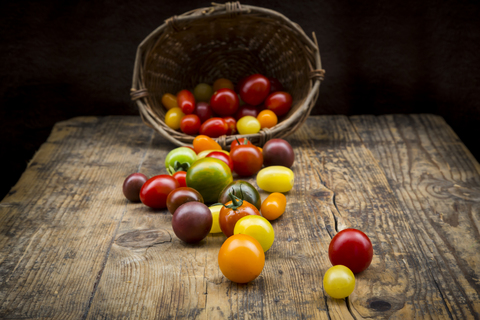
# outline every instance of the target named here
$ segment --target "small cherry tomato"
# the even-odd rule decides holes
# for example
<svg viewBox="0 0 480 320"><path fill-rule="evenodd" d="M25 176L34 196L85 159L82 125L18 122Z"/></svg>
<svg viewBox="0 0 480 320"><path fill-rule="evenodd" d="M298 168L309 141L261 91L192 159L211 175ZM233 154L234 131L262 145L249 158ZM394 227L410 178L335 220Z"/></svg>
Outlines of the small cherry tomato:
<svg viewBox="0 0 480 320"><path fill-rule="evenodd" d="M193 94L188 90L181 90L177 95L177 102L178 106L182 111L185 114L190 114L194 111L195 107L195 99Z"/></svg>
<svg viewBox="0 0 480 320"><path fill-rule="evenodd" d="M215 206L210 206L209 208L212 214L213 224L212 222L212 227L210 231L210 233L222 233L222 231L219 224L219 215L220 211L223 206L224 205L213 205Z"/></svg>
<svg viewBox="0 0 480 320"><path fill-rule="evenodd" d="M294 174L292 170L288 168L281 166L272 166L261 169L258 173L256 179L257 185L262 189L268 192L286 192L290 191L293 187L294 183ZM233 155L232 158L233 161ZM234 163L235 166L235 160Z"/></svg>
<svg viewBox="0 0 480 320"><path fill-rule="evenodd" d="M255 74L243 79L239 84L239 93L242 100L246 103L255 106L261 104L269 94L271 85L269 80L264 76L259 74Z"/></svg>
<svg viewBox="0 0 480 320"><path fill-rule="evenodd" d="M226 134L228 130L228 126L224 119L219 117L215 117L209 119L203 123L200 127L200 131L199 131L201 135L205 135L214 138L219 137Z"/></svg>
<svg viewBox="0 0 480 320"><path fill-rule="evenodd" d="M283 139L276 138L271 140L267 141L263 147L264 164L267 168L267 166L283 166L289 168L293 165L295 157L294 151L290 143Z"/></svg>
<svg viewBox="0 0 480 320"><path fill-rule="evenodd" d="M168 110L165 116L165 124L172 129L176 130L180 128L181 119L185 116L185 115L180 108L176 107L172 108L173 109Z"/></svg>
<svg viewBox="0 0 480 320"><path fill-rule="evenodd" d="M177 208L183 204L191 201L195 201L199 202L204 203L203 198L199 192L192 188L186 187L180 187L172 191L171 191L167 197L167 208L170 213L174 214Z"/></svg>
<svg viewBox="0 0 480 320"><path fill-rule="evenodd" d="M186 115L181 119L180 126L181 131L189 135L194 135L198 133L200 128L201 124L200 120L198 116L194 114L189 114L187 115Z"/></svg>
<svg viewBox="0 0 480 320"><path fill-rule="evenodd" d="M260 244L252 237L248 235L238 234L227 239L221 247L218 256L218 261L219 267L224 276L231 281L237 283L247 283L252 281L260 275L264 267L265 261L265 254Z"/></svg>
<svg viewBox="0 0 480 320"><path fill-rule="evenodd" d="M209 137L205 135L199 135L194 138L193 143L193 147L197 155L201 152L207 150L222 150L221 146L215 141Z"/></svg>
<svg viewBox="0 0 480 320"><path fill-rule="evenodd" d="M276 115L273 111L269 110L263 110L258 114L257 119L259 122L262 129L265 128L270 128L274 126L278 123L278 119Z"/></svg>
<svg viewBox="0 0 480 320"><path fill-rule="evenodd" d="M205 204L195 201L190 201L179 206L174 213L172 219L172 229L178 238L187 243L193 243L201 241L208 235L213 223L211 212Z"/></svg>
<svg viewBox="0 0 480 320"><path fill-rule="evenodd" d="M208 102L210 99L213 93L213 89L209 84L203 83L199 83L194 89L193 93L196 101L204 102Z"/></svg>
<svg viewBox="0 0 480 320"><path fill-rule="evenodd" d="M272 77L268 77L268 81L269 80L271 85L270 89L270 93L272 93L278 91L284 91L284 87L283 86L278 79Z"/></svg>
<svg viewBox="0 0 480 320"><path fill-rule="evenodd" d="M263 156L256 146L250 145L239 145L230 151L230 156L233 162L234 167L234 171L240 176L250 176L258 172L261 168L263 164Z"/></svg>
<svg viewBox="0 0 480 320"><path fill-rule="evenodd" d="M140 200L139 194L142 186L148 179L144 174L140 173L133 173L128 176L124 181L122 190L125 197L129 200L133 202L139 202Z"/></svg>
<svg viewBox="0 0 480 320"><path fill-rule="evenodd" d="M261 210L262 216L268 220L274 220L281 216L285 212L286 206L286 198L284 194L275 192L269 195L263 202L261 206Z"/></svg>
<svg viewBox="0 0 480 320"><path fill-rule="evenodd" d="M168 172L172 174L178 171L186 171L198 158L195 152L189 148L182 147L178 147L170 151L167 155L165 159L165 166Z"/></svg>
<svg viewBox="0 0 480 320"><path fill-rule="evenodd" d="M234 116L237 121L243 117L246 116L251 116L256 117L258 116L259 112L258 108L255 106L247 105L243 105L245 106L240 107Z"/></svg>
<svg viewBox="0 0 480 320"><path fill-rule="evenodd" d="M219 151L214 151L210 153L205 157L209 157L218 159L226 163L229 167L232 172L233 170L233 163L230 157L230 156L223 152Z"/></svg>
<svg viewBox="0 0 480 320"><path fill-rule="evenodd" d="M215 151L221 152L227 154L225 155L229 155L229 152L224 150L206 150L202 151L197 155L199 160L200 159L207 157L207 155Z"/></svg>
<svg viewBox="0 0 480 320"><path fill-rule="evenodd" d="M260 244L265 252L268 251L273 244L274 240L274 230L272 226L268 220L261 216L253 215L249 215L243 217L236 222L234 229L234 234L244 234L249 235L256 239Z"/></svg>
<svg viewBox="0 0 480 320"><path fill-rule="evenodd" d="M224 88L217 91L213 94L210 100L210 105L213 111L217 114L221 116L230 116L234 114L237 110L239 106L239 102L237 94L231 89Z"/></svg>
<svg viewBox="0 0 480 320"><path fill-rule="evenodd" d="M275 92L271 94L266 98L264 103L267 109L271 110L279 117L285 114L290 110L292 103L292 98L290 94L286 92L278 91L280 92Z"/></svg>
<svg viewBox="0 0 480 320"><path fill-rule="evenodd" d="M167 93L162 96L162 100L161 101L163 106L168 110L169 110L173 108L178 107L176 95L175 97L173 94Z"/></svg>
<svg viewBox="0 0 480 320"><path fill-rule="evenodd" d="M366 234L359 230L351 228L340 231L334 236L330 243L328 253L329 251L329 258L333 266L334 265L343 265L349 268L355 274L364 271L370 264L373 257L373 249L371 241Z"/></svg>
<svg viewBox="0 0 480 320"><path fill-rule="evenodd" d="M170 192L179 187L179 183L172 177L168 175L158 175L151 178L144 183L140 191L140 199L142 203L149 207L156 209L166 208L167 198Z"/></svg>
<svg viewBox="0 0 480 320"><path fill-rule="evenodd" d="M328 294L333 298L338 299L342 299L347 297L354 291L355 285L355 278L353 272L348 268L342 265L337 265L328 269L324 276L323 281L323 285L326 292Z"/></svg>
<svg viewBox="0 0 480 320"><path fill-rule="evenodd" d="M237 121L232 117L224 117L225 122L227 123L228 129L226 134L228 135L232 135L236 133L236 125Z"/></svg>
<svg viewBox="0 0 480 320"><path fill-rule="evenodd" d="M261 126L259 122L255 117L251 116L243 116L237 123L237 129L240 134L252 134L260 132Z"/></svg>
<svg viewBox="0 0 480 320"><path fill-rule="evenodd" d="M229 237L234 234L234 227L238 220L245 216L250 215L256 215L260 216L260 213L254 205L231 194L232 201L227 202L220 211L219 220L220 226L225 236Z"/></svg>
<svg viewBox="0 0 480 320"><path fill-rule="evenodd" d="M213 90L214 92L219 90L225 88L229 89L234 90L234 86L232 82L232 81L229 80L224 78L220 78L215 81L213 85Z"/></svg>
<svg viewBox="0 0 480 320"><path fill-rule="evenodd" d="M178 171L171 175L178 182L180 187L186 187L186 171Z"/></svg>
<svg viewBox="0 0 480 320"><path fill-rule="evenodd" d="M210 106L207 102L198 102L194 111L194 115L195 113L199 118L202 124L213 116L213 112Z"/></svg>
<svg viewBox="0 0 480 320"><path fill-rule="evenodd" d="M246 138L239 138L241 139L236 139L233 141L232 141L230 149L231 151L236 147L239 145L254 145Z"/></svg>

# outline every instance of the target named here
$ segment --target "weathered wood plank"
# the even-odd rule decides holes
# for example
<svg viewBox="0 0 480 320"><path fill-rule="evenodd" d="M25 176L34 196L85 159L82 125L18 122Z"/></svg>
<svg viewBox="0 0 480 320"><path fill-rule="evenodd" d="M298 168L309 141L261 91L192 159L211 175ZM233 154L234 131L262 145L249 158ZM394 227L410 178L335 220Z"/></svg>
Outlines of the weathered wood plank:
<svg viewBox="0 0 480 320"><path fill-rule="evenodd" d="M433 292L428 286L422 285L413 287L412 302L432 293L445 304L449 316L455 318L480 318L480 222L480 166L463 144L441 117L430 115L390 115L381 117L367 116L352 117L352 121L365 144L370 149L385 173L390 184L403 211L408 218L419 251L418 256L423 256L422 267L427 272L426 278L435 285ZM412 265L409 269L420 279L422 275L418 265ZM437 313L438 309L430 308L426 312L434 317ZM410 265L414 261L407 261Z"/></svg>
<svg viewBox="0 0 480 320"><path fill-rule="evenodd" d="M107 259L111 244L124 212L115 205L120 197L118 184L121 177L132 171L136 171L152 136L152 131L131 118L114 117L101 118L88 117L73 119L56 125L46 143L41 147L16 185L0 204L0 318L38 318L75 319L82 318L88 311L91 300Z"/></svg>

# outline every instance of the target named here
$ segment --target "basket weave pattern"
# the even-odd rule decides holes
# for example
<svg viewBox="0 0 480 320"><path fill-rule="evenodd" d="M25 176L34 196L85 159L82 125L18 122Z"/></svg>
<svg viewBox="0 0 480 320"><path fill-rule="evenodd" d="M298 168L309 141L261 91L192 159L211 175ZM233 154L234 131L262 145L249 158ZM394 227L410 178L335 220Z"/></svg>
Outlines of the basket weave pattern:
<svg viewBox="0 0 480 320"><path fill-rule="evenodd" d="M245 76L256 73L277 78L292 96L293 100L292 107L288 114L280 118L277 125L269 129L262 129L259 133L246 135L224 136L214 139L226 150L236 137L247 137L256 145L261 146L271 138L283 138L294 132L307 118L318 97L318 90L325 73L321 66L320 56L315 37L311 41L299 26L273 10L236 3L216 4L208 8L200 8L166 20L164 24L155 30L139 45L135 62L131 96L136 103L143 121L178 146L191 145L194 137L169 128L164 122L166 110L160 102L164 93L174 94L183 89L192 89L199 83L212 83L219 78L227 78L235 83Z"/></svg>

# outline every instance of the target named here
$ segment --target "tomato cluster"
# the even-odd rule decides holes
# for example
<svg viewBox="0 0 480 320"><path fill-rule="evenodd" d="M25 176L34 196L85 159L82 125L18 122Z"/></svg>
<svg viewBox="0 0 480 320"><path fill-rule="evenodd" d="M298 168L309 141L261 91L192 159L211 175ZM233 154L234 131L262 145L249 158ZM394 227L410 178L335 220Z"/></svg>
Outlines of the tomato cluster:
<svg viewBox="0 0 480 320"><path fill-rule="evenodd" d="M213 83L213 87L206 83L200 83L191 91L184 89L175 94L167 93L163 95L161 101L164 107L168 110L165 116L165 124L175 130L179 129L184 133L190 135L205 135L212 138L238 133L243 134L253 134L258 132L263 128L270 128L278 124L278 118L288 113L292 104L292 96L284 90L282 85L277 78L268 78L260 74L254 74L240 80L236 86L230 80L223 78L218 79Z"/></svg>

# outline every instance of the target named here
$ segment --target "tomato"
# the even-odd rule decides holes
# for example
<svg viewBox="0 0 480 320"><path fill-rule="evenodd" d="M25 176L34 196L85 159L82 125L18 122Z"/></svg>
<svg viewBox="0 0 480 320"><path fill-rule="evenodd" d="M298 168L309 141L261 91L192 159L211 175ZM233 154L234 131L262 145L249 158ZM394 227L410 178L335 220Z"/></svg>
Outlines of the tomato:
<svg viewBox="0 0 480 320"><path fill-rule="evenodd" d="M257 133L260 131L261 127L260 123L255 117L249 116L243 116L237 123L237 129L240 134L252 134Z"/></svg>
<svg viewBox="0 0 480 320"><path fill-rule="evenodd" d="M201 125L200 130L200 134L215 138L226 134L228 130L228 128L227 124L223 118L215 117L207 120Z"/></svg>
<svg viewBox="0 0 480 320"><path fill-rule="evenodd" d="M229 152L224 150L205 150L201 152L197 155L199 160L200 159L207 157L208 155L209 154L215 151L225 153L223 154L229 155Z"/></svg>
<svg viewBox="0 0 480 320"><path fill-rule="evenodd" d="M203 198L199 192L192 188L186 187L180 187L172 191L171 191L167 198L167 208L170 213L174 214L176 209L181 205L188 202L193 201L204 203Z"/></svg>
<svg viewBox="0 0 480 320"><path fill-rule="evenodd" d="M156 209L161 209L166 207L166 201L168 196L170 192L179 187L178 182L172 177L168 175L158 175L151 178L144 183L140 191L140 199L142 203L149 207Z"/></svg>
<svg viewBox="0 0 480 320"><path fill-rule="evenodd" d="M183 204L177 208L172 218L172 228L177 237L183 241L189 243L193 243L201 241L208 235L213 223L212 215L208 207L203 203L192 201Z"/></svg>
<svg viewBox="0 0 480 320"><path fill-rule="evenodd" d="M222 231L219 224L219 215L220 211L223 206L221 205L213 205L215 206L210 206L209 208L212 214L213 224L212 222L212 227L210 231L210 233L222 233Z"/></svg>
<svg viewBox="0 0 480 320"><path fill-rule="evenodd" d="M373 249L371 241L366 234L359 230L351 228L345 229L336 234L331 241L329 247L329 258L333 266L334 265L343 265L349 268L355 274L364 271L370 264L373 257Z"/></svg>
<svg viewBox="0 0 480 320"><path fill-rule="evenodd" d="M172 174L178 171L185 171L196 161L198 157L194 151L188 148L182 147L178 147L178 148L171 150L167 155L165 159L165 166L170 174Z"/></svg>
<svg viewBox="0 0 480 320"><path fill-rule="evenodd" d="M286 140L282 139L271 139L264 145L263 150L264 164L267 168L267 166L282 166L290 168L293 165L295 156L294 151L292 147Z"/></svg>
<svg viewBox="0 0 480 320"><path fill-rule="evenodd" d="M210 153L205 157L215 158L220 160L227 164L231 171L233 171L233 163L229 155L223 152L219 151L214 151Z"/></svg>
<svg viewBox="0 0 480 320"><path fill-rule="evenodd" d="M293 187L294 183L294 175L292 171L288 168L281 166L272 166L261 169L257 174L256 181L258 186L262 189L268 192L286 192L290 191ZM235 161L234 164L235 167Z"/></svg>
<svg viewBox="0 0 480 320"><path fill-rule="evenodd" d="M284 194L275 192L269 195L263 202L261 206L261 210L262 216L271 221L276 219L282 215L285 211L286 207L286 198Z"/></svg>
<svg viewBox="0 0 480 320"><path fill-rule="evenodd" d="M233 181L231 171L227 165L223 161L213 158L204 158L197 161L188 169L186 178L187 186L195 189L202 195L205 203L213 203L217 201L219 193L221 192L226 185Z"/></svg>
<svg viewBox="0 0 480 320"><path fill-rule="evenodd" d="M240 81L238 88L241 99L246 103L255 106L261 104L269 94L271 85L269 80L264 76L259 74L255 74L243 79Z"/></svg>
<svg viewBox="0 0 480 320"><path fill-rule="evenodd" d="M237 132L236 127L236 125L237 121L232 117L224 117L225 122L227 123L228 129L226 134L228 135L232 135L236 133Z"/></svg>
<svg viewBox="0 0 480 320"><path fill-rule="evenodd" d="M168 110L165 116L165 124L172 129L175 130L179 129L180 127L181 120L185 115L180 108L176 107L172 108L173 109Z"/></svg>
<svg viewBox="0 0 480 320"><path fill-rule="evenodd" d="M219 267L224 276L232 282L241 283L247 283L252 281L260 275L264 267L265 261L265 255L260 243L252 237L248 235L239 234L231 237L226 240L221 247L218 256L218 261Z"/></svg>
<svg viewBox="0 0 480 320"><path fill-rule="evenodd" d="M231 89L224 88L217 91L213 94L210 100L210 105L213 111L217 114L221 116L230 116L234 114L237 110L239 106L239 102L237 94Z"/></svg>
<svg viewBox="0 0 480 320"><path fill-rule="evenodd" d="M177 102L178 106L182 111L185 114L190 114L194 111L195 107L195 99L193 94L188 90L181 90L177 95Z"/></svg>
<svg viewBox="0 0 480 320"><path fill-rule="evenodd" d="M195 152L194 148L191 146L183 146L181 147L187 148Z"/></svg>
<svg viewBox="0 0 480 320"><path fill-rule="evenodd" d="M199 118L202 124L213 116L213 112L210 106L207 102L198 102L194 111L194 115L195 113Z"/></svg>
<svg viewBox="0 0 480 320"><path fill-rule="evenodd" d="M125 197L129 200L133 202L137 202L141 201L139 196L140 190L143 185L148 179L144 174L140 173L133 173L128 176L124 181L122 190Z"/></svg>
<svg viewBox="0 0 480 320"><path fill-rule="evenodd" d="M203 83L199 83L194 89L193 93L196 101L204 102L208 102L210 99L213 93L213 89L209 84Z"/></svg>
<svg viewBox="0 0 480 320"><path fill-rule="evenodd" d="M354 275L350 269L342 265L338 265L332 267L328 269L324 276L323 281L323 285L326 292L332 297L336 299L342 299L347 297L354 291L355 285L355 279Z"/></svg>
<svg viewBox="0 0 480 320"><path fill-rule="evenodd" d="M213 91L215 92L221 89L226 88L233 90L234 90L234 86L232 82L232 81L229 80L224 78L220 78L216 80L213 85Z"/></svg>
<svg viewBox="0 0 480 320"><path fill-rule="evenodd" d="M264 103L267 109L271 110L279 117L285 114L290 110L292 103L292 98L290 94L286 92L278 91L280 92L275 92L271 94L266 98Z"/></svg>
<svg viewBox="0 0 480 320"><path fill-rule="evenodd" d="M180 187L186 187L186 171L178 171L171 175L178 182Z"/></svg>
<svg viewBox="0 0 480 320"><path fill-rule="evenodd" d="M180 130L186 134L193 135L197 134L200 128L201 124L200 120L198 116L194 114L187 114L189 115L185 115L181 120L180 125Z"/></svg>
<svg viewBox="0 0 480 320"><path fill-rule="evenodd" d="M256 207L248 202L240 199L234 195L230 194L231 201L227 202L220 211L219 220L220 226L225 236L229 237L234 234L234 228L237 221L241 218L247 215L256 215L260 216L260 214Z"/></svg>
<svg viewBox="0 0 480 320"><path fill-rule="evenodd" d="M221 146L215 141L209 137L205 135L199 135L194 138L193 143L193 147L196 153L198 154L203 151L208 150L222 150Z"/></svg>
<svg viewBox="0 0 480 320"><path fill-rule="evenodd" d="M176 95L175 97L173 94L167 93L162 96L162 100L161 101L164 107L168 110L169 110L173 108L178 107Z"/></svg>
<svg viewBox="0 0 480 320"><path fill-rule="evenodd" d="M268 77L268 81L269 80L271 85L270 89L270 93L278 91L284 91L284 87L283 86L278 79L272 77Z"/></svg>
<svg viewBox="0 0 480 320"><path fill-rule="evenodd" d="M261 169L263 162L263 156L256 146L250 145L238 145L230 152L230 156L233 162L234 167L234 171L240 176L250 176L256 173Z"/></svg>
<svg viewBox="0 0 480 320"><path fill-rule="evenodd" d="M219 195L218 202L224 204L231 200L229 194L231 193L239 198L248 202L254 205L259 211L261 207L261 197L259 193L255 187L248 182L242 180L238 180L231 183L224 188Z"/></svg>
<svg viewBox="0 0 480 320"><path fill-rule="evenodd" d="M259 112L258 108L255 106L247 105L243 105L245 106L240 107L234 116L237 121L243 117L246 116L251 116L256 117L258 116Z"/></svg>
<svg viewBox="0 0 480 320"><path fill-rule="evenodd" d="M232 142L230 148L231 151L236 147L239 145L254 145L247 139L249 138L237 138L233 141Z"/></svg>
<svg viewBox="0 0 480 320"><path fill-rule="evenodd" d="M268 220L261 216L253 215L248 215L238 220L234 228L234 234L244 234L249 235L256 239L260 244L265 252L268 251L273 244L274 240L274 230L272 226Z"/></svg>
<svg viewBox="0 0 480 320"><path fill-rule="evenodd" d="M278 123L278 119L276 115L273 111L269 110L263 110L258 114L257 119L259 122L262 129L265 128L270 128L274 126Z"/></svg>

